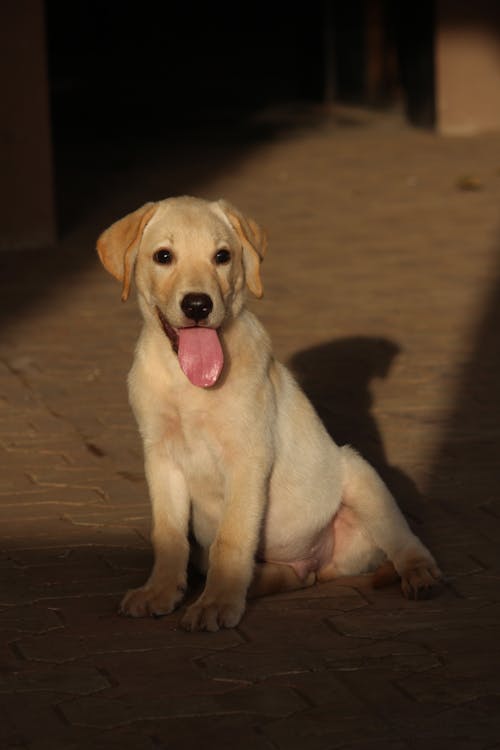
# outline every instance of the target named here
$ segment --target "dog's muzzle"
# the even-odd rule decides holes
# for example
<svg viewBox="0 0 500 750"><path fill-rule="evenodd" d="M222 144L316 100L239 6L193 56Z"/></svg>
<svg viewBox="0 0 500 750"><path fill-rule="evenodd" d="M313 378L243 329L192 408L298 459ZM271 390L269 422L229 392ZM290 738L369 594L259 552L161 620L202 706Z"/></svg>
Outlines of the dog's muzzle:
<svg viewBox="0 0 500 750"><path fill-rule="evenodd" d="M224 355L217 330L206 326L195 325L182 328L174 328L157 306L157 314L163 330L170 342L173 350L178 356L178 361L183 372L190 382L194 385L202 388L206 388L215 385L221 373L224 363ZM212 306L210 298L206 295L197 295L207 297ZM200 315L200 311L196 311L195 315Z"/></svg>

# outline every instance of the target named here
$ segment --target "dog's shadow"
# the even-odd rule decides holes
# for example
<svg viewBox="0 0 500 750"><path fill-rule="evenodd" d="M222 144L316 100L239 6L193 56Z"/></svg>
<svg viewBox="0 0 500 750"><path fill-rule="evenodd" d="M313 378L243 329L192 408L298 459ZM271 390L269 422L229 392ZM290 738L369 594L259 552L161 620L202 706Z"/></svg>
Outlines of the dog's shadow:
<svg viewBox="0 0 500 750"><path fill-rule="evenodd" d="M418 509L421 504L421 497L415 482L401 470L388 462L382 436L372 413L373 399L370 386L374 378L387 378L393 362L401 348L393 342L384 338L364 337L360 336L336 340L302 351L294 355L288 363L299 383L311 401L329 433L338 445L349 444L361 453L377 470L397 499L400 507L416 522L419 515Z"/></svg>

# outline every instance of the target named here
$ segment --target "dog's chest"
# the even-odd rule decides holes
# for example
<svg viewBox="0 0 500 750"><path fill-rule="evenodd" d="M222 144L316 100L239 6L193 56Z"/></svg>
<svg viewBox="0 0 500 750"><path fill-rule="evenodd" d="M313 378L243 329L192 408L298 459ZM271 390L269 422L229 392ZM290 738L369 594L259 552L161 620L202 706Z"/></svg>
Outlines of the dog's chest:
<svg viewBox="0 0 500 750"><path fill-rule="evenodd" d="M224 492L225 484L221 448L216 436L207 426L203 413L194 414L189 412L177 416L169 422L165 437L170 455L182 472L186 481L192 509L192 528L199 543L206 547L212 542L219 522L224 500Z"/></svg>
<svg viewBox="0 0 500 750"><path fill-rule="evenodd" d="M220 442L205 409L188 408L174 409L166 416L164 424L164 439L171 457L183 473L193 498L204 491L222 489L223 479L221 468L223 456Z"/></svg>

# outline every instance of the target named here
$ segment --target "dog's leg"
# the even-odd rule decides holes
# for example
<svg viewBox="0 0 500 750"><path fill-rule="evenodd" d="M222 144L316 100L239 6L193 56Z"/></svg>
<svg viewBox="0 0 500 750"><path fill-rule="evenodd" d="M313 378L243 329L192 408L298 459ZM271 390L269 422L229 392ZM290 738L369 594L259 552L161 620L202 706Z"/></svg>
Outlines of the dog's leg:
<svg viewBox="0 0 500 750"><path fill-rule="evenodd" d="M256 468L249 467L249 461L237 460L233 474L227 478L225 507L216 537L210 548L208 570L205 588L198 600L188 608L181 622L182 627L189 631L200 630L216 631L221 627L235 627L244 613L247 590L253 577L254 561L266 499L267 483L267 475L263 459L255 461Z"/></svg>
<svg viewBox="0 0 500 750"><path fill-rule="evenodd" d="M351 448L347 446L341 449L344 471L343 502L355 515L363 527L368 531L376 546L382 550L393 564L401 580L402 591L407 598L415 599L428 597L438 585L442 575L431 553L411 531L408 525L391 494L375 470Z"/></svg>
<svg viewBox="0 0 500 750"><path fill-rule="evenodd" d="M267 562L256 564L252 581L248 590L248 598L258 597L281 592L296 590L312 586L316 580L316 575L312 572L307 575L305 579L301 579L290 565L278 563Z"/></svg>
<svg viewBox="0 0 500 750"><path fill-rule="evenodd" d="M183 597L186 586L186 575L189 550L187 535L189 515L189 496L183 475L169 460L161 446L153 446L145 451L145 467L152 505L153 522L152 539L155 559L151 574L144 586L128 591L121 604L120 611L124 614L137 617L151 615L163 615L172 612Z"/></svg>

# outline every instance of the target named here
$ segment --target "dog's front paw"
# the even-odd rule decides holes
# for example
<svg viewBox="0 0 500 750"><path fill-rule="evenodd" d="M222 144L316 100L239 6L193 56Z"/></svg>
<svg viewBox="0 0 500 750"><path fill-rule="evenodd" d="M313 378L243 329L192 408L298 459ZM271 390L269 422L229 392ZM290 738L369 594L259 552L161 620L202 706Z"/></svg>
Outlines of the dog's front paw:
<svg viewBox="0 0 500 750"><path fill-rule="evenodd" d="M240 621L245 609L245 598L239 598L229 599L208 597L202 594L197 601L188 608L181 621L181 627L188 631L206 630L212 632L218 631L221 628L231 628L236 626Z"/></svg>
<svg viewBox="0 0 500 750"><path fill-rule="evenodd" d="M404 596L408 599L415 600L428 599L435 595L442 588L443 577L441 572L433 560L420 559L407 564L401 574L401 586Z"/></svg>
<svg viewBox="0 0 500 750"><path fill-rule="evenodd" d="M148 582L142 587L135 589L129 590L123 599L120 605L120 613L132 617L161 616L169 614L173 611L183 598L185 591L184 585L172 586L162 586L162 585Z"/></svg>

